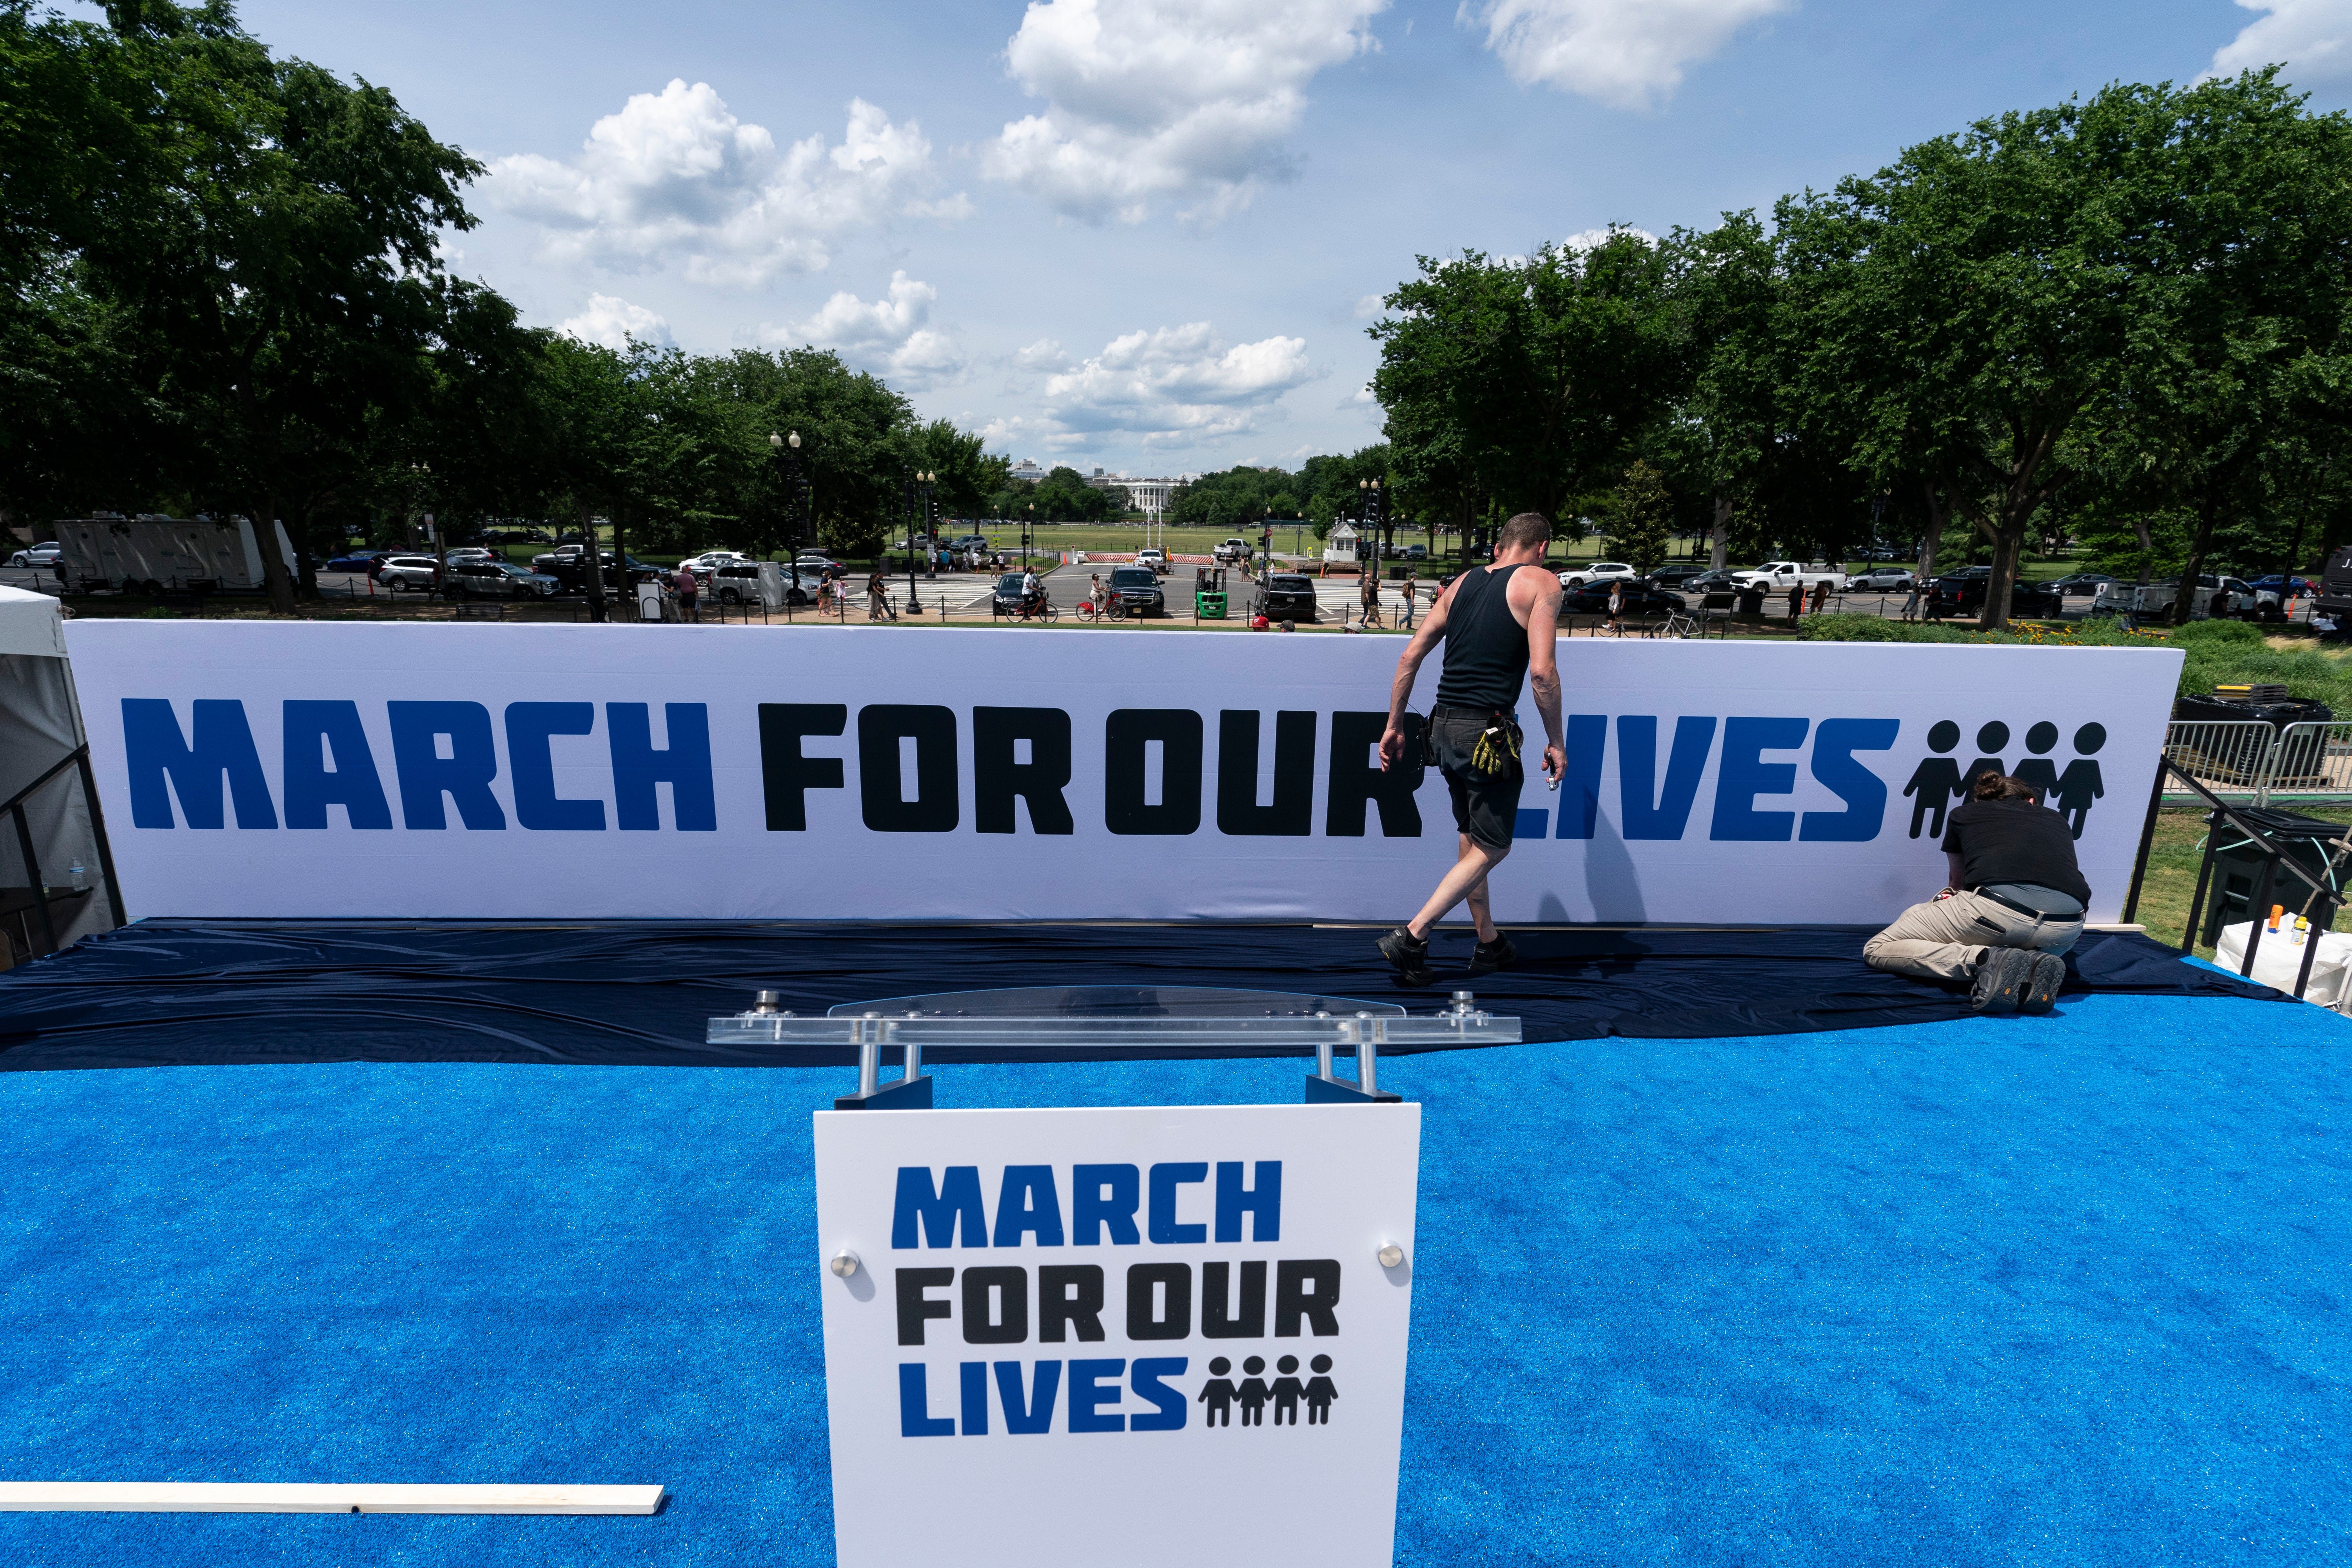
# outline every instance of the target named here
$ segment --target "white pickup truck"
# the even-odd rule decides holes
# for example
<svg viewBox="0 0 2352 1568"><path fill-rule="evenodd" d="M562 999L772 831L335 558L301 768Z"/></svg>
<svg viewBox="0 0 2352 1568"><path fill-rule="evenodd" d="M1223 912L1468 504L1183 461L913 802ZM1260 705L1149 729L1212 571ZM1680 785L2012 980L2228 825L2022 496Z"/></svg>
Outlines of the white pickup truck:
<svg viewBox="0 0 2352 1568"><path fill-rule="evenodd" d="M1848 584L1847 574L1841 569L1808 566L1793 562L1767 562L1759 567L1735 572L1731 579L1741 587L1760 586L1769 592L1800 586L1809 590L1821 582L1827 581L1834 592L1844 592Z"/></svg>
<svg viewBox="0 0 2352 1568"><path fill-rule="evenodd" d="M1213 550L1213 558L1219 563L1237 563L1249 558L1253 552L1253 546L1242 537L1233 535Z"/></svg>

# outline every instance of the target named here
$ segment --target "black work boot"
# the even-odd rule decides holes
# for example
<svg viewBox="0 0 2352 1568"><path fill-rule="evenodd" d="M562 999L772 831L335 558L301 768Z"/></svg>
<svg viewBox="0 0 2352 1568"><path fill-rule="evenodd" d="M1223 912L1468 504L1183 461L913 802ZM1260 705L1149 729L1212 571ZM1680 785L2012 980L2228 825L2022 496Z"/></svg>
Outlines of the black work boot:
<svg viewBox="0 0 2352 1568"><path fill-rule="evenodd" d="M1979 963L1970 995L1971 1008L1988 1016L2015 1013L2032 975L2036 953L2024 949L1989 948Z"/></svg>
<svg viewBox="0 0 2352 1568"><path fill-rule="evenodd" d="M1506 934L1499 932L1492 942L1479 942L1475 946L1466 971L1467 976L1475 977L1512 967L1517 960L1517 952Z"/></svg>
<svg viewBox="0 0 2352 1568"><path fill-rule="evenodd" d="M1413 938L1407 928L1400 927L1380 939L1376 945L1382 957L1394 966L1402 984L1415 987L1428 986L1436 978L1429 963L1429 948L1426 941Z"/></svg>
<svg viewBox="0 0 2352 1568"><path fill-rule="evenodd" d="M2067 972L2063 957L2042 952L2034 955L2028 979L2019 1000L2019 1010L2023 1014L2035 1015L2048 1013L2066 979Z"/></svg>

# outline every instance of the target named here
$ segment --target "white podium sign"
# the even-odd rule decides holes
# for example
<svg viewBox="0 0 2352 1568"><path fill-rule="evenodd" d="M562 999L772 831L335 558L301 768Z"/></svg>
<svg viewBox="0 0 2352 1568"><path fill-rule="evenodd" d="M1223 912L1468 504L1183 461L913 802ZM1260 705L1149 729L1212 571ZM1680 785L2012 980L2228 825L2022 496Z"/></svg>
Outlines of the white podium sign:
<svg viewBox="0 0 2352 1568"><path fill-rule="evenodd" d="M1411 1104L817 1112L814 1121L836 1548L842 1568L898 1568L916 1562L1037 1568L1291 1562L1383 1568L1391 1562L1410 1308L1420 1112Z"/></svg>

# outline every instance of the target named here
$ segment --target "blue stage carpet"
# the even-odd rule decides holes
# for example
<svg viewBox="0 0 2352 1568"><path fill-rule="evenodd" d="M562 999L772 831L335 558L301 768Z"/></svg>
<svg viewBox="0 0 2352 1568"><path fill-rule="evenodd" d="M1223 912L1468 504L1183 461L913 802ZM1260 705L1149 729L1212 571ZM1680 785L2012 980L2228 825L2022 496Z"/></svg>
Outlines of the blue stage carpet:
<svg viewBox="0 0 2352 1568"><path fill-rule="evenodd" d="M1609 1038L1396 1060L1382 1079L1428 1107L1398 1561L1408 1564L2339 1564L2352 1560L2352 1153L2345 1143L2352 1024L2309 1007L2216 998L2089 995L2053 1016L1709 1041ZM807 1114L844 1086L842 1071L349 1063L0 1075L0 1479L665 1482L674 1498L653 1520L0 1514L0 1564L791 1564L831 1562ZM947 1105L1295 1100L1300 1062L964 1066L941 1072Z"/></svg>

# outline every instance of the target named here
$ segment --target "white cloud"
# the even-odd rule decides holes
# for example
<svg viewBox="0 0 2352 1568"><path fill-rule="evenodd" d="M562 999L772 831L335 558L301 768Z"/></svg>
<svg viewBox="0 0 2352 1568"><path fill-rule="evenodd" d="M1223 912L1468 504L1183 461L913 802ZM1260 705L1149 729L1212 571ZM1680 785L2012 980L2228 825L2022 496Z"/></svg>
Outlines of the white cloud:
<svg viewBox="0 0 2352 1568"><path fill-rule="evenodd" d="M1015 362L1024 369L1057 371L1069 369L1072 362L1058 340L1048 338L1039 340L1017 351L1014 356Z"/></svg>
<svg viewBox="0 0 2352 1568"><path fill-rule="evenodd" d="M2273 64L2286 66L2285 75L2297 86L2307 89L2352 78L2352 6L2344 0L2237 0L2241 7L2266 14L2244 27L2232 41L2216 52L2211 65L2214 75L2231 75Z"/></svg>
<svg viewBox="0 0 2352 1568"><path fill-rule="evenodd" d="M1367 23L1389 0L1033 0L1005 54L1012 75L1048 108L1007 125L982 154L984 173L1029 191L1069 216L1140 224L1163 200L1186 203L1178 215L1205 226L1246 206L1265 181L1286 176L1290 166L1282 144L1305 114L1305 86L1318 71L1376 47Z"/></svg>
<svg viewBox="0 0 2352 1568"><path fill-rule="evenodd" d="M937 288L898 270L893 273L887 296L867 303L847 290L835 293L814 316L785 327L763 329L762 339L789 345L806 344L835 351L852 366L880 375L900 388L920 390L953 383L964 374L970 360L952 332L929 325L930 310L938 297Z"/></svg>
<svg viewBox="0 0 2352 1568"><path fill-rule="evenodd" d="M1649 231L1630 225L1620 225L1610 227L1589 228L1570 236L1561 242L1562 249L1580 253L1591 250L1616 235L1630 235L1655 247L1659 242L1658 237Z"/></svg>
<svg viewBox="0 0 2352 1568"><path fill-rule="evenodd" d="M859 99L850 102L844 139L830 149L820 133L780 149L766 128L740 121L711 87L672 79L661 92L633 95L620 111L595 121L579 156L566 163L531 153L499 158L492 163L488 190L494 203L542 226L543 251L553 260L584 260L621 270L642 269L677 257L693 281L738 286L762 283L781 272L813 272L828 265L830 241L847 231L882 226L901 216L951 219L970 214L971 203L961 194L939 200L930 145L913 121L895 125L882 110Z"/></svg>
<svg viewBox="0 0 2352 1568"><path fill-rule="evenodd" d="M629 337L667 346L673 341L666 320L652 310L614 296L592 293L587 310L562 322L559 331L580 341L618 350L624 348Z"/></svg>
<svg viewBox="0 0 2352 1568"><path fill-rule="evenodd" d="M1498 56L1510 78L1522 86L1547 84L1622 109L1647 109L1671 95L1683 80L1684 67L1713 56L1745 25L1794 7L1795 0L1463 0L1457 19L1486 29L1486 46Z"/></svg>
<svg viewBox="0 0 2352 1568"><path fill-rule="evenodd" d="M1373 293L1360 297L1353 307L1353 315L1360 320L1379 316L1384 309L1382 294Z"/></svg>
<svg viewBox="0 0 2352 1568"><path fill-rule="evenodd" d="M1126 334L1073 368L1048 377L1042 390L1050 446L1061 450L1090 446L1112 432L1139 439L1143 447L1182 447L1257 429L1268 421L1272 405L1285 394L1321 374L1307 357L1305 339L1281 336L1230 346L1204 321L1186 325Z"/></svg>

